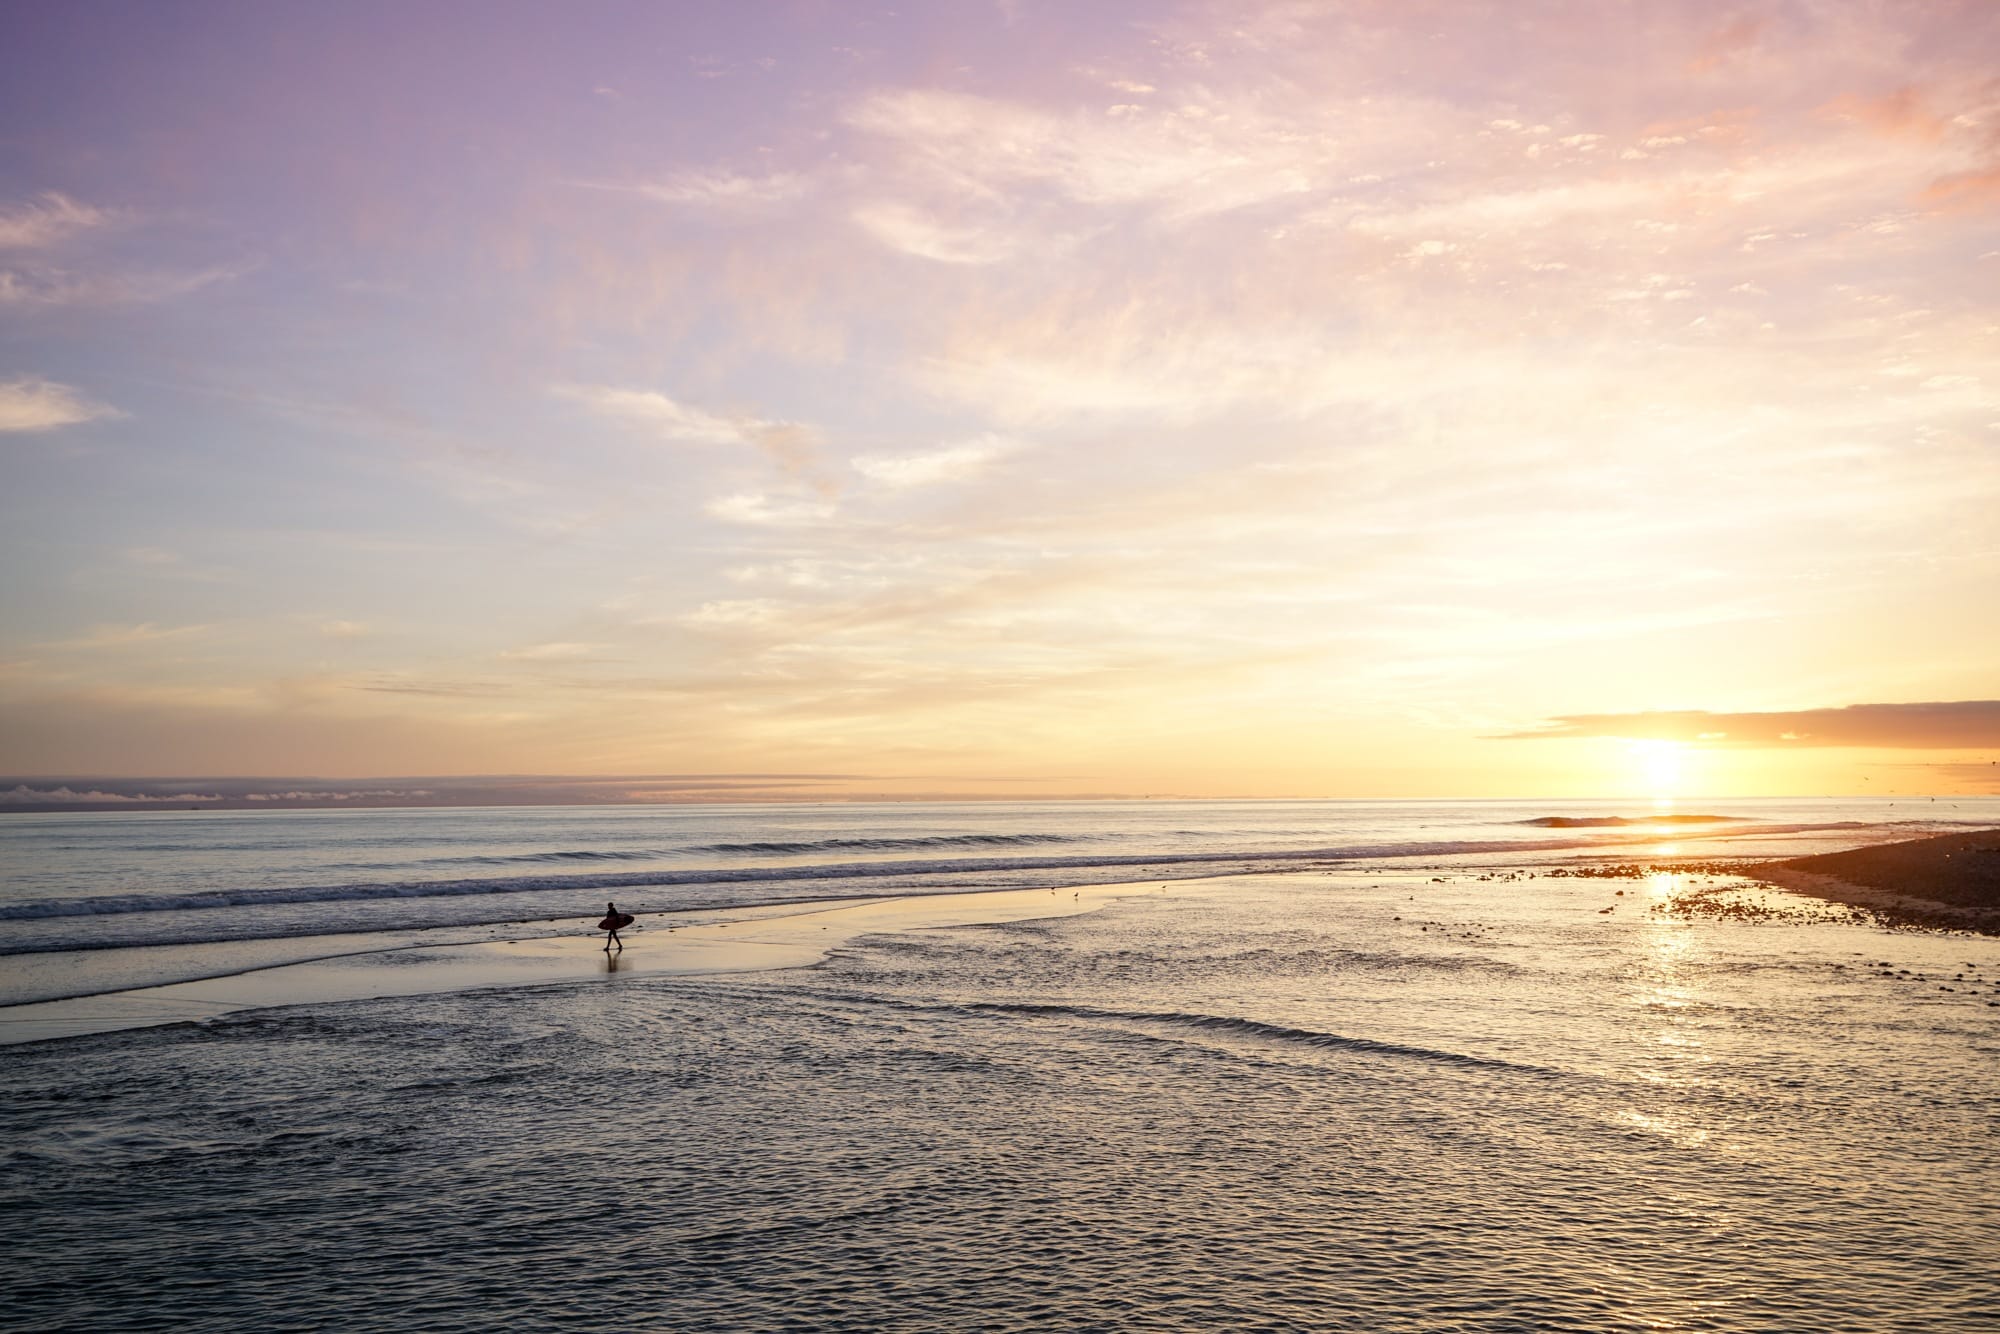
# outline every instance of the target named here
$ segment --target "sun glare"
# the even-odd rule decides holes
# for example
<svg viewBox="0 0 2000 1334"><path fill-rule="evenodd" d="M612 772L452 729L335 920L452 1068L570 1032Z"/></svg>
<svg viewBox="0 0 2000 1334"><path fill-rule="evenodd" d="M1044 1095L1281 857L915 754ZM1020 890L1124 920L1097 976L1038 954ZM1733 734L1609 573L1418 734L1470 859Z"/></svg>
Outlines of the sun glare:
<svg viewBox="0 0 2000 1334"><path fill-rule="evenodd" d="M1638 767L1638 775L1646 793L1659 801L1680 795L1686 748L1682 743L1662 740L1642 740L1630 743L1630 751Z"/></svg>

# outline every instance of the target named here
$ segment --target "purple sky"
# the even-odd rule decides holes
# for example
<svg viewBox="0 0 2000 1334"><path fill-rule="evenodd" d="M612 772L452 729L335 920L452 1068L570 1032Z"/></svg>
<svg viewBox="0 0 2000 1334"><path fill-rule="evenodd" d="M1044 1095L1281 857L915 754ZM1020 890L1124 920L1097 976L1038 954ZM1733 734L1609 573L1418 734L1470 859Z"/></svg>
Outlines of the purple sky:
<svg viewBox="0 0 2000 1334"><path fill-rule="evenodd" d="M886 775L920 789L1252 793L1595 792L1644 782L1617 718L1694 711L1741 715L2000 696L2000 35L2000 7L1981 3L1280 3L1276 4L35 4L0 17L0 772L58 774L808 773ZM1693 747L1687 780L1733 791L1861 790L1868 764L1910 761L1889 735L1856 747Z"/></svg>

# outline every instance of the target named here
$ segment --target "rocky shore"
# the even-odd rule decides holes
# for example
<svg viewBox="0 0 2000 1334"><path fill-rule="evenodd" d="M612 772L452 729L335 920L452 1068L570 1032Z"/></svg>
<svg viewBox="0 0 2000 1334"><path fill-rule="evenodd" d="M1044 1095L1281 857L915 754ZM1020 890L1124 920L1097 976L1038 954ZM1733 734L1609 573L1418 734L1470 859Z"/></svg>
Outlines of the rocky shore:
<svg viewBox="0 0 2000 1334"><path fill-rule="evenodd" d="M1872 846L1845 852L1804 857L1745 868L1744 873L1793 892L1869 910L1885 920L1906 925L2000 933L2000 829Z"/></svg>

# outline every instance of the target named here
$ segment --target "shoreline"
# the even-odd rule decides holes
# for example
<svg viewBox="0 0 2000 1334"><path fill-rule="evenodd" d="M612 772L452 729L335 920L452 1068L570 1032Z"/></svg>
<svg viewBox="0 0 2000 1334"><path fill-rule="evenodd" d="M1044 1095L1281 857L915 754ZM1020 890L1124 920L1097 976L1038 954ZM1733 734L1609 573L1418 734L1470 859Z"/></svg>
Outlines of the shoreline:
<svg viewBox="0 0 2000 1334"><path fill-rule="evenodd" d="M794 913L773 913L767 904L739 910L702 910L723 918L637 932L623 951L604 953L599 932L534 933L497 941L450 944L413 943L258 966L194 980L0 1007L0 1046L210 1019L240 1011L485 989L572 983L597 978L687 977L772 971L816 965L860 935L908 930L981 925L1078 915L1131 895L1159 892L1159 881L1094 886L950 893L821 903Z"/></svg>
<svg viewBox="0 0 2000 1334"><path fill-rule="evenodd" d="M1791 893L1868 911L1889 925L1932 929L1963 930L2000 937L2000 829L1870 845L1846 851L1745 866L1740 873Z"/></svg>
<svg viewBox="0 0 2000 1334"><path fill-rule="evenodd" d="M762 908L775 912L882 897L1001 893L975 881L995 872L1045 888L1169 881L1199 881L1246 874L1311 874L1361 865L1586 860L1640 855L1685 860L1716 844L1703 860L1742 866L1770 859L1771 852L1737 844L1798 835L1827 835L1844 844L1854 831L1847 822L1813 822L1729 828L1667 826L1642 832L1593 830L1578 838L1335 843L1322 847L1055 857L882 859L739 868L485 877L207 890L164 896L141 893L12 899L0 905L0 931L9 968L48 969L52 961L151 950L213 950L433 931L474 939L574 920L576 898L618 896L641 918ZM125 923L190 909L168 938L133 936ZM236 911L294 914L291 921L260 919L251 931L216 928ZM22 996L0 985L0 1007L90 993L81 991ZM361 914L343 919L332 910L359 907ZM186 978L155 977L143 985L161 985Z"/></svg>
<svg viewBox="0 0 2000 1334"><path fill-rule="evenodd" d="M698 909L699 919L665 926L678 912L654 913L621 953L603 954L600 935L539 920L494 924L510 934L482 941L409 941L245 966L190 979L0 1005L0 1046L215 1018L236 1011L495 988L571 983L601 977L686 977L813 967L859 935L939 927L990 925L1091 912L1121 897L1188 889L1243 873L1232 871L1219 876L1008 890L946 890L927 894L805 900ZM1790 895L1862 910L1882 926L1969 931L2000 937L2000 829L1862 846L1851 850L1775 861L1729 856L1726 864L1683 853L1660 859L1680 873L1706 872L1761 883ZM1552 878L1597 879L1637 873L1637 865L1541 867ZM1525 847L1458 859L1465 869L1520 867ZM1260 872L1281 875L1359 867L1298 867Z"/></svg>

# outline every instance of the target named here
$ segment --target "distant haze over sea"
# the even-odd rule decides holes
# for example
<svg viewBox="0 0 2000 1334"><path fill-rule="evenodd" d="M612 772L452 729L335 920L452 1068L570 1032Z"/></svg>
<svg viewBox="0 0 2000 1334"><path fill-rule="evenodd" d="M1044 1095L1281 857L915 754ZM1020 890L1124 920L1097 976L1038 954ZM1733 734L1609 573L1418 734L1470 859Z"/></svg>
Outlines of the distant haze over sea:
<svg viewBox="0 0 2000 1334"><path fill-rule="evenodd" d="M504 806L637 805L693 803L909 800L1009 800L1021 795L1008 787L1044 779L902 777L831 773L721 773L576 776L546 775L474 775L374 778L198 777L0 776L0 812L98 811L191 808L222 810ZM1036 791L1037 799L1116 799L1179 794L1084 791L1052 794Z"/></svg>

